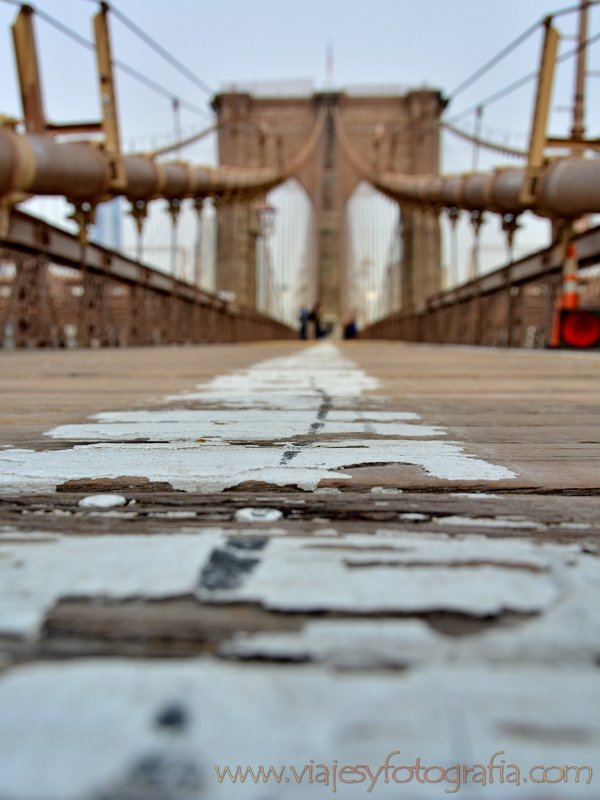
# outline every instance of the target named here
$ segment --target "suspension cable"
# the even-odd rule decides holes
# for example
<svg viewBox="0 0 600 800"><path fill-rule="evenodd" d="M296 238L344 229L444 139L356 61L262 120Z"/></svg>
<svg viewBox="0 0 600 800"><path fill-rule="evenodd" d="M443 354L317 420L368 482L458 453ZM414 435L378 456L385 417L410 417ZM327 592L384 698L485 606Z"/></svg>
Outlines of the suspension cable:
<svg viewBox="0 0 600 800"><path fill-rule="evenodd" d="M448 123L440 122L440 126L457 136L478 145L501 153L507 155L522 158L527 158L527 152L514 148L487 140L462 130Z"/></svg>
<svg viewBox="0 0 600 800"><path fill-rule="evenodd" d="M477 70L449 93L448 98L452 99L471 85L514 50L523 42L527 40L547 19L575 12L580 10L580 6L572 6L552 12L543 19L535 23L526 30L490 60ZM588 6L599 5L600 0L589 0Z"/></svg>
<svg viewBox="0 0 600 800"><path fill-rule="evenodd" d="M118 19L136 35L182 74L192 82L199 88L210 95L214 94L214 90L200 78L196 75L157 42L146 33L115 6L112 4L105 3L106 7L110 10L113 15Z"/></svg>
<svg viewBox="0 0 600 800"><path fill-rule="evenodd" d="M457 87L449 93L448 99L452 99L471 85L509 54L534 33L542 23L538 21L531 26L518 37L495 56L466 79Z"/></svg>
<svg viewBox="0 0 600 800"><path fill-rule="evenodd" d="M538 77L538 71L536 70L498 91L482 101L455 115L445 122L451 123L455 122L464 117L469 115L480 106L487 106L511 93L522 86L525 85ZM588 47L600 40L600 32L599 32L582 43L573 49L563 54L556 59L556 64L561 63L579 53L580 49L584 47Z"/></svg>
<svg viewBox="0 0 600 800"><path fill-rule="evenodd" d="M121 60L113 58L112 62L115 67L159 94L171 100L176 97L175 93L157 83ZM52 16L36 7L30 6L34 10L35 14L48 24L90 51L96 50L95 44L79 34ZM212 118L210 113L198 106L188 101L177 98L182 106L186 107L189 111L201 116ZM24 4L15 0L0 0L11 5L22 7Z"/></svg>
<svg viewBox="0 0 600 800"><path fill-rule="evenodd" d="M209 134L217 130L222 125L214 124L188 137L179 140L161 148L154 150L150 153L141 152L137 155L148 155L153 158L167 154L175 150L181 149L195 143Z"/></svg>

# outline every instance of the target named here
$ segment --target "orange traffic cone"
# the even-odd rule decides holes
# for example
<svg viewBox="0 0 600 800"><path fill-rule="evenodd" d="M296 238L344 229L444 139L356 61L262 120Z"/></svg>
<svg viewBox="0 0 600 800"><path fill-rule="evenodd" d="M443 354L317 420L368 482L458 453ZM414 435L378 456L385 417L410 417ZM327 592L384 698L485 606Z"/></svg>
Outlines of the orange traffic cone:
<svg viewBox="0 0 600 800"><path fill-rule="evenodd" d="M555 305L552 332L550 342L550 347L556 347L560 346L561 340L561 310L574 310L578 308L579 304L579 286L577 272L578 263L577 258L576 245L571 241L567 246L565 260L563 264L563 278L561 291L557 296Z"/></svg>

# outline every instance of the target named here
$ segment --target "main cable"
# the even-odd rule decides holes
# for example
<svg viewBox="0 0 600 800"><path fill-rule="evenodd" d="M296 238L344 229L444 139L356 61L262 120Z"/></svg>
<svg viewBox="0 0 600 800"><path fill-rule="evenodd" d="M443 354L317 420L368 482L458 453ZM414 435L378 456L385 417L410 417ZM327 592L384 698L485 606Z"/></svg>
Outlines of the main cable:
<svg viewBox="0 0 600 800"><path fill-rule="evenodd" d="M442 120L435 119L431 121L431 109L426 109L414 118L396 129L396 133L408 133L421 123L425 123L418 132L422 136L440 127L448 126L469 115L480 107L484 107L498 100L538 77L538 71L536 70L498 91L484 100L449 118ZM579 44L571 50L558 57L555 63L560 63L577 54L583 47L587 47L597 42L600 38L600 32L585 40L584 44ZM596 5L600 0L592 0ZM563 13L567 12L566 8Z"/></svg>

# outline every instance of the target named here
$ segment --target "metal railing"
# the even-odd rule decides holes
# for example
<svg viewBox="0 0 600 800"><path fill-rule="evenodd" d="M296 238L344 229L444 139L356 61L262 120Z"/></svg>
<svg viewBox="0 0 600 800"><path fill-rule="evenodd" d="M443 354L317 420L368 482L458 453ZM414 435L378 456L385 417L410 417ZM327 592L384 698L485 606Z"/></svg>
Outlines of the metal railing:
<svg viewBox="0 0 600 800"><path fill-rule="evenodd" d="M412 310L399 310L367 327L361 334L362 339L390 339L418 342L521 347L546 347L550 341L556 297L561 288L561 264L557 246L531 255L454 289L429 298L424 308ZM580 301L582 306L600 304L600 274L590 266L600 263L600 226L575 237L577 252L581 292Z"/></svg>
<svg viewBox="0 0 600 800"><path fill-rule="evenodd" d="M115 252L91 243L82 245L77 237L22 212L12 211L8 235L0 241L0 343L5 347L139 346L178 343L207 343L296 338L296 332L287 326L253 309L240 307L225 298L210 294Z"/></svg>

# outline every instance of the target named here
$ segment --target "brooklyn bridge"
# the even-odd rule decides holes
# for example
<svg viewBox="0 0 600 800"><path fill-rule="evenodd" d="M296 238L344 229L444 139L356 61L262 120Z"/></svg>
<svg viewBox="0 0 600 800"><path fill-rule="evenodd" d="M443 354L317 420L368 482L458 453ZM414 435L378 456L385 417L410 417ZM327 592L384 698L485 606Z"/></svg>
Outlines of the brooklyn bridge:
<svg viewBox="0 0 600 800"><path fill-rule="evenodd" d="M578 3L509 25L514 39L486 45L486 58L455 86L343 85L334 80L333 47L327 45L326 80L223 81L213 90L185 55L185 29L197 12L181 3L137 17L106 1L90 7L92 37L81 34L63 0L51 12L13 0L1 0L12 43L1 56L18 92L3 91L0 121L0 376L0 800L186 800L237 796L277 800L327 791L429 798L456 791L473 798L596 798L600 733L600 484L597 411L600 388L600 140L595 68L599 0ZM68 100L83 118L58 122L48 111L68 85L83 82L68 47L90 55L97 117L88 119L88 94L73 88ZM235 2L218 46L234 59L234 29L249 25L242 4ZM443 7L434 1L410 12L417 32L431 9L430 31L442 23ZM259 2L252 35L286 37ZM175 72L208 98L203 106L164 85ZM159 27L178 12L182 51L164 46ZM160 97L161 115L148 111L145 130L132 120L143 115L142 89ZM505 68L510 78L483 99L474 87ZM529 72L515 79L506 64L527 46ZM158 74L132 58L142 46L162 60ZM508 135L493 110L504 102L506 119L518 120L522 134ZM400 13L377 0L377 16L398 26ZM56 90L50 84L58 65L71 73ZM531 93L526 112L514 112L523 86ZM122 81L138 87L120 101Z"/></svg>

